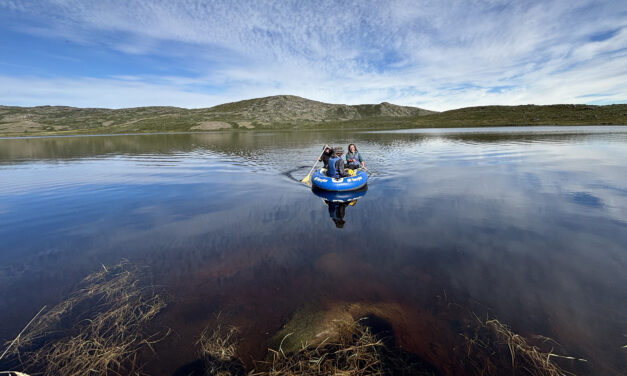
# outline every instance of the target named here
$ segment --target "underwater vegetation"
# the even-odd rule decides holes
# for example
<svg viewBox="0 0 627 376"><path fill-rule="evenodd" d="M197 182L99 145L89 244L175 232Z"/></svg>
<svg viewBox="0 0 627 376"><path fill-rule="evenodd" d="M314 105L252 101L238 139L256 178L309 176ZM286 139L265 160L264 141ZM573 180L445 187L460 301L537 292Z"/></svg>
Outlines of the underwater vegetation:
<svg viewBox="0 0 627 376"><path fill-rule="evenodd" d="M456 307L443 314L457 323L453 333L443 333L441 346L464 356L446 367L400 348L390 324L374 312L352 320L334 319L332 315L315 315L327 319L310 321L307 327L302 327L299 333L285 331L295 329L304 316L298 312L275 335L279 344L270 345L264 359L252 361L252 367L245 365L246 353L240 353L241 332L219 313L205 321L206 325L194 339L198 360L180 367L175 375L247 375L264 376L287 375L436 375L460 374L489 376L508 374L538 376L574 375L559 366L554 360L586 362L582 359L555 354L552 349L559 346L556 342L541 336L527 338L515 333L506 325L493 318L481 319ZM14 339L8 342L0 360L0 375L145 375L144 366L158 358L153 346L171 334L170 329L156 325L155 320L168 304L156 288L146 283L144 270L126 261L114 266L106 267L87 276L66 299L50 309L42 309Z"/></svg>

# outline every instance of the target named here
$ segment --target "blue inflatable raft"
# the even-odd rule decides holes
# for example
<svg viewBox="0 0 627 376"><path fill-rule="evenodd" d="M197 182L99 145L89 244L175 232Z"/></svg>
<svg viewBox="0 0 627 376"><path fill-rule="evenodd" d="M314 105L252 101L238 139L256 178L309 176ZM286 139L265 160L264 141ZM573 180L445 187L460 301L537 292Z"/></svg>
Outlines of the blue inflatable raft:
<svg viewBox="0 0 627 376"><path fill-rule="evenodd" d="M327 191L316 188L313 188L312 191L315 195L321 198L326 201L336 203L347 203L362 198L366 193L368 188L366 186L358 190L350 191Z"/></svg>
<svg viewBox="0 0 627 376"><path fill-rule="evenodd" d="M367 172L361 169L354 171L356 175L342 178L332 178L326 175L326 169L322 168L313 172L311 179L312 185L313 187L327 191L334 191L338 192L343 191L350 191L357 190L367 185L368 176Z"/></svg>

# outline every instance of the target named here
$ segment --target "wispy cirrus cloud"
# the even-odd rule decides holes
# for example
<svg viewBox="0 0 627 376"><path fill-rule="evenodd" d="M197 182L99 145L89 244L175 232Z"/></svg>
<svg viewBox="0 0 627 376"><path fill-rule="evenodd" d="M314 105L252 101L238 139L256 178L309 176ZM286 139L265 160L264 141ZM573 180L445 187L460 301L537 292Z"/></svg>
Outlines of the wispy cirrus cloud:
<svg viewBox="0 0 627 376"><path fill-rule="evenodd" d="M0 76L0 103L7 104L17 103L28 106L35 105L70 105L80 107L98 107L117 108L134 107L138 102L142 105L171 106L194 108L208 107L225 99L223 95L214 95L198 91L193 91L178 88L177 86L164 83L150 83L141 78L122 77L102 79L92 78L62 78L14 77Z"/></svg>
<svg viewBox="0 0 627 376"><path fill-rule="evenodd" d="M158 88L165 99L172 93L184 107L206 106L244 98L287 93L330 102L358 103L387 101L439 110L475 105L495 104L554 103L604 103L627 102L627 5L609 1L514 2L510 1L353 1L270 1L261 3L238 1L121 1L105 2L68 0L27 2L0 0L4 28L18 35L82 47L90 53L72 52L68 57L91 61L101 54L115 55L118 63L100 67L81 75L64 72L41 63L37 72L29 75L4 73L4 83L12 85L0 91L0 99L9 104L43 104L47 97L39 91L30 96L27 87L61 80L69 86L59 97L71 105L88 102L93 106L121 107L162 103L155 95L136 95L140 87L150 92ZM116 90L117 96L97 95L98 90ZM131 86L118 76L135 76ZM109 97L128 98L128 102L112 101ZM80 83L89 83L91 87L82 89ZM20 96L10 95L19 88Z"/></svg>

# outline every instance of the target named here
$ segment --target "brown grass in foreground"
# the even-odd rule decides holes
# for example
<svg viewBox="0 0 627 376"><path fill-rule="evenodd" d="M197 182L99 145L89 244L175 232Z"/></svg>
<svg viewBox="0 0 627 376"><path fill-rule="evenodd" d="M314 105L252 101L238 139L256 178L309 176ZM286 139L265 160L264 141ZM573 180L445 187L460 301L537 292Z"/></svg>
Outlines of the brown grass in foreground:
<svg viewBox="0 0 627 376"><path fill-rule="evenodd" d="M332 338L327 338L317 345L302 344L298 351L286 352L282 349L283 340L277 349L270 349L265 361L255 362L255 368L247 374L253 376L272 376L349 375L353 376L372 375L403 375L430 376L436 374L430 370L425 370L424 365L398 352L390 351L382 339L372 333L371 329L359 322L334 321L337 335ZM198 342L200 353L205 365L204 375L234 376L246 374L240 361L237 357L238 332L236 328L217 323L204 329Z"/></svg>
<svg viewBox="0 0 627 376"><path fill-rule="evenodd" d="M146 324L165 307L164 301L151 290L140 286L139 271L125 263L117 265L89 275L80 284L78 290L65 300L46 312L21 336L9 354L15 364L20 365L24 372L51 375L142 375L137 358L139 352L146 348L151 349L153 344L168 334L158 333L146 334Z"/></svg>
<svg viewBox="0 0 627 376"><path fill-rule="evenodd" d="M338 335L328 338L317 345L301 344L300 348L291 352L285 352L282 347L287 335L276 349L269 349L268 355L265 361L255 363L254 370L250 371L250 376L280 376L347 375L355 376L370 375L437 375L438 371L415 356L395 347L389 340L372 333L371 329L359 320L354 322L336 321ZM579 361L585 360L553 354L529 343L529 340L515 333L505 325L494 319L482 321L475 317L467 324L467 333L461 333L467 346L467 351L463 360L466 368L457 370L454 374L464 374L488 376L508 374L512 375L545 376L572 376L573 373L563 370L554 361L556 357ZM234 328L217 324L204 330L198 343L201 348L200 354L205 362L205 375L233 376L246 374L237 358L238 330ZM547 338L541 337L542 343L557 344Z"/></svg>
<svg viewBox="0 0 627 376"><path fill-rule="evenodd" d="M534 345L530 344L527 339L515 333L507 326L495 319L482 320L476 317L475 322L472 326L474 333L470 336L464 335L467 347L467 358L471 366L476 370L476 374L485 376L500 375L509 368L511 374L535 376L573 376L573 373L563 370L554 362L552 358L560 358L585 362L585 360L551 353L553 349L545 351ZM548 338L541 337L543 343L556 343Z"/></svg>
<svg viewBox="0 0 627 376"><path fill-rule="evenodd" d="M197 343L199 347L199 354L204 363L205 371L203 372L207 375L226 376L244 374L244 368L242 363L237 356L237 348L239 341L239 332L237 328L232 326L227 326L218 321L214 327L208 326L204 329Z"/></svg>
<svg viewBox="0 0 627 376"><path fill-rule="evenodd" d="M2 369L19 369L23 373L12 371L0 371L0 375L23 376L27 373L34 375L144 375L138 358L169 333L159 333L148 329L148 324L165 306L164 301L149 288L141 287L141 271L126 262L91 274L80 283L76 292L51 309L37 314L14 340L6 344L7 350L0 357ZM249 376L372 375L438 375L438 371L420 358L420 354L410 354L396 346L393 333L380 318L371 315L356 321L329 320L336 329L328 331L333 335L313 345L305 342L293 351L285 351L286 340L291 334L285 336L277 348L269 349L265 361L255 362ZM526 338L513 332L509 327L494 319L482 320L459 312L453 316L464 324L463 329L455 331L456 343L441 343L444 347L462 349L465 343L465 352L454 354L460 361L457 368L444 373L490 376L509 374L524 376L569 376L573 374L560 368L554 361L559 358L580 361L586 360L553 354L553 348L557 343L544 337ZM201 362L190 374L233 376L247 374L238 351L240 333L236 327L225 325L219 316L202 331L197 342Z"/></svg>
<svg viewBox="0 0 627 376"><path fill-rule="evenodd" d="M352 375L356 376L363 375L381 375L385 374L381 356L384 344L372 334L369 328L361 325L357 322L350 323L346 322L337 322L339 336L314 347L303 345L298 351L291 353L284 353L280 345L277 350L270 349L270 360L258 363L260 370L253 373L253 375L265 376L286 375Z"/></svg>

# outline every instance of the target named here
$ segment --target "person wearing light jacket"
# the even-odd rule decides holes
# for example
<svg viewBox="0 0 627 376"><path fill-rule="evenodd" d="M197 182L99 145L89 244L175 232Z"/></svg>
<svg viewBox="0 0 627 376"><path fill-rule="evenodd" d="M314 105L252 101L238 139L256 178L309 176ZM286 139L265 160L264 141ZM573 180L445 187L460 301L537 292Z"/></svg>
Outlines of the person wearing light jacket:
<svg viewBox="0 0 627 376"><path fill-rule="evenodd" d="M365 168L365 164L363 159L361 155L357 150L355 144L348 144L348 151L346 155L346 167L352 169Z"/></svg>

